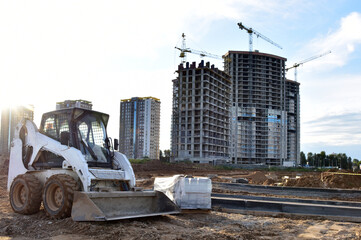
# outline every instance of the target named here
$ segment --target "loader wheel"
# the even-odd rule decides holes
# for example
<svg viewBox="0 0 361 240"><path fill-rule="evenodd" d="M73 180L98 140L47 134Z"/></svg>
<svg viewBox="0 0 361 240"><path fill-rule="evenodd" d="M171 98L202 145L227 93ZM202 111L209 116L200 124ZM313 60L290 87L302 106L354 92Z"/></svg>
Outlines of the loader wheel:
<svg viewBox="0 0 361 240"><path fill-rule="evenodd" d="M36 213L39 211L41 203L41 194L42 186L40 182L34 175L28 174L23 174L16 177L12 183L10 189L10 203L12 208L14 212L27 215Z"/></svg>
<svg viewBox="0 0 361 240"><path fill-rule="evenodd" d="M78 185L76 181L71 176L64 174L53 175L53 176L49 178L45 184L43 194L43 202L44 208L46 212L50 217L58 219L63 218L69 217L71 214L72 205L73 201L73 197L74 191L78 190Z"/></svg>

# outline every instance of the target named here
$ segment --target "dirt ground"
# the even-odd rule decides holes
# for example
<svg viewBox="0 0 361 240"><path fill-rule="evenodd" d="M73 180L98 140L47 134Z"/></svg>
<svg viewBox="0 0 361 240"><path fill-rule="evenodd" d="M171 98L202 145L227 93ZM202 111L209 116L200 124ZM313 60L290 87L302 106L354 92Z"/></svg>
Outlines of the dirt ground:
<svg viewBox="0 0 361 240"><path fill-rule="evenodd" d="M185 163L175 163L177 164L162 163L158 161L152 161L141 164L133 164L133 168L136 174L138 184L145 188L152 187L155 177L166 176L171 176L177 174L182 174L186 175L210 177L213 182L227 182L232 183L247 181L251 184L275 186L313 187L314 188L336 188L361 190L361 174L355 174L351 172L335 172L333 169L326 172L301 172L277 171L279 172L263 170L264 171L238 169L228 170L217 169L210 165L205 165Z"/></svg>
<svg viewBox="0 0 361 240"><path fill-rule="evenodd" d="M175 239L361 239L361 224L355 223L331 221L317 218L309 219L302 217L264 217L248 215L227 213L212 211L208 213L192 213L107 222L73 222L70 218L59 220L50 219L45 214L43 208L38 214L26 216L14 213L10 206L6 189L7 171L4 167L4 158L0 163L0 240L7 239L117 239L162 239L166 240ZM312 179L311 183L320 181L322 177L329 182L332 177L322 176L318 173L284 173L249 171L242 170L234 171L217 170L210 166L186 164L162 164L157 162L133 165L139 184L147 188L152 187L152 179L156 176L170 176L176 174L181 174L197 176L209 176L215 181L233 182L237 179L243 178L254 184L280 184L288 184L292 181L298 182L301 177ZM323 188L326 185L321 180Z"/></svg>

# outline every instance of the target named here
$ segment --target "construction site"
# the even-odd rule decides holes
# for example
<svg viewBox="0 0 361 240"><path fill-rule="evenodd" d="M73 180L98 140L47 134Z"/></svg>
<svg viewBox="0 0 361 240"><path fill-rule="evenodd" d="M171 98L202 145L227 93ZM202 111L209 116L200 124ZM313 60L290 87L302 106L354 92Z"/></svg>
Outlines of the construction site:
<svg viewBox="0 0 361 240"><path fill-rule="evenodd" d="M247 170L220 170L208 165L191 164L187 163L169 164L153 161L141 164L133 164L138 186L148 189L153 187L155 177L179 174L210 177L212 181L212 210L206 211L192 211L171 215L106 222L74 222L71 218L59 219L48 218L42 206L38 213L31 215L21 215L13 212L9 202L9 197L6 187L8 158L1 157L0 167L0 239L145 239L317 239L361 239L360 217L359 210L347 217L327 215L325 208L322 210L325 214L309 211L295 213L277 212L274 207L268 206L271 211L267 212L263 209L244 210L228 207L218 199L225 195L231 195L235 197L242 195L250 203L255 200L249 198L262 199L266 202L273 198L291 201L299 200L332 202L338 208L342 209L341 203L359 204L361 196L361 175L341 175L336 172L282 172ZM276 190L272 191L271 187L283 185L284 191ZM347 206L348 210L355 211L361 207ZM240 184L241 180L247 180L249 184Z"/></svg>
<svg viewBox="0 0 361 240"><path fill-rule="evenodd" d="M168 161L159 161L159 134L160 100L153 97L122 99L119 138L127 139L121 142L108 136L107 130L109 114L92 110L91 102L85 101L83 106L68 106L77 102L58 103L56 110L43 113L39 127L28 117L18 118L7 133L7 154L0 155L0 239L216 239L361 239L361 173L335 169L299 168L300 162L300 103L299 82L286 79L286 71L326 54L318 55L286 68L286 58L253 50L251 36L255 35L277 47L281 47L263 35L239 23L239 28L249 34L250 51L228 51L224 56L224 72L208 62L202 61L198 64L182 61L177 70L178 77L173 80L173 92L171 142L171 154ZM186 53L194 53L206 56L210 54L186 48L184 33L180 56L184 58ZM146 134L137 139L139 132ZM156 123L153 130L150 123Z"/></svg>

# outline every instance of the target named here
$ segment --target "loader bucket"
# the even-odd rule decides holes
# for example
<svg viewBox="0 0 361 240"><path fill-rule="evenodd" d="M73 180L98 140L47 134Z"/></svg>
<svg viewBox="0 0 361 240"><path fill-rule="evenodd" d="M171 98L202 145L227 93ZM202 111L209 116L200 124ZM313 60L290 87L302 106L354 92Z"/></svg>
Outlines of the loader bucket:
<svg viewBox="0 0 361 240"><path fill-rule="evenodd" d="M74 192L74 197L72 211L72 219L75 221L105 221L153 216L180 213L180 210L177 205L168 198L164 193L156 191L141 191L137 192L129 191L120 191L118 192Z"/></svg>

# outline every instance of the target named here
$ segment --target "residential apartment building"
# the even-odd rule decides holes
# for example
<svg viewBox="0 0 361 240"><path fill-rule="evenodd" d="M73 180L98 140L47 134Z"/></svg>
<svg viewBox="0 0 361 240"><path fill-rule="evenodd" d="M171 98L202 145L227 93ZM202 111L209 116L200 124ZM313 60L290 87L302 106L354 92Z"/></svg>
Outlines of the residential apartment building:
<svg viewBox="0 0 361 240"><path fill-rule="evenodd" d="M136 159L147 157L151 159L159 159L159 150L160 128L160 100L153 97L133 97L135 98L121 100L120 111L119 150L129 158Z"/></svg>
<svg viewBox="0 0 361 240"><path fill-rule="evenodd" d="M10 152L11 143L14 137L15 129L17 125L23 118L28 119L32 121L34 120L34 107L31 105L27 106L21 106L9 108L2 110L1 115L0 141L0 153L3 154L9 154Z"/></svg>
<svg viewBox="0 0 361 240"><path fill-rule="evenodd" d="M91 101L81 100L66 100L62 102L57 102L56 105L56 110L64 109L69 108L75 108L73 107L81 108L85 109L92 110L92 103Z"/></svg>
<svg viewBox="0 0 361 240"><path fill-rule="evenodd" d="M230 121L231 87L230 76L224 72L216 68L208 62L201 61L197 67L195 62L190 65L187 61L186 65L180 64L177 71L178 75L177 79L173 80L173 107L172 118L171 143L172 161L178 161L189 160L196 163L212 163L229 160Z"/></svg>
<svg viewBox="0 0 361 240"><path fill-rule="evenodd" d="M297 83L286 81L285 76L285 65L286 59L282 57L265 53L244 51L230 51L225 54L225 72L231 76L232 86L231 129L231 158L233 163L238 164L254 164L279 165L290 166L296 163L294 160L299 158L299 95Z"/></svg>
<svg viewBox="0 0 361 240"><path fill-rule="evenodd" d="M286 100L287 122L287 161L293 162L297 165L301 164L300 163L300 100L299 89L300 83L290 80L286 79Z"/></svg>

